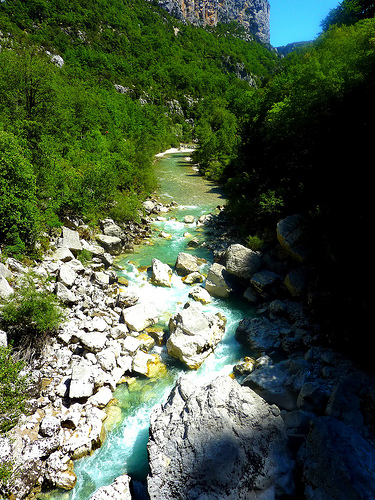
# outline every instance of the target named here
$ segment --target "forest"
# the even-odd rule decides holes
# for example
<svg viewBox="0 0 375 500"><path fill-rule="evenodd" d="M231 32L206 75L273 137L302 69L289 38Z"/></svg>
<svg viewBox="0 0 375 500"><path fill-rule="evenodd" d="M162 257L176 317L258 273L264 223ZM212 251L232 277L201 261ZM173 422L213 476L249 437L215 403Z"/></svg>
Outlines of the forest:
<svg viewBox="0 0 375 500"><path fill-rule="evenodd" d="M240 27L234 24L206 30L184 25L172 18L154 2L139 0L56 1L48 0L14 0L0 3L0 242L4 253L18 256L35 253L35 244L41 235L60 225L64 217L72 215L94 225L104 215L119 221L137 218L141 200L156 188L152 164L154 154L195 138L194 126L203 108L216 98L222 99L226 106L239 106L239 100L252 90L247 80L236 78L237 65L256 82L261 82L277 65L277 57L256 42L247 43L242 39Z"/></svg>

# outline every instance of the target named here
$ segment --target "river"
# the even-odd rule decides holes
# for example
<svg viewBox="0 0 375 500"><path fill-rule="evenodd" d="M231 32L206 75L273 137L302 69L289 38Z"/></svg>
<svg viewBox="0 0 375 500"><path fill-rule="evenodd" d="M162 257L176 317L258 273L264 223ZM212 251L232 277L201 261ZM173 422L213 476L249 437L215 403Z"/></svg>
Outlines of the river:
<svg viewBox="0 0 375 500"><path fill-rule="evenodd" d="M148 471L147 448L149 416L154 406L165 401L177 378L183 375L195 378L203 383L221 374L230 374L234 364L245 355L233 336L239 321L244 317L255 314L252 309L244 300L213 299L212 303L204 306L206 311L214 313L220 311L227 319L225 336L216 349L197 371L190 371L169 357L164 348L154 347L153 351L161 356L168 369L166 376L154 379L138 377L118 386L114 394L118 402L111 410L106 422L107 437L102 447L90 456L75 462L76 486L72 491L55 493L48 497L57 500L87 500L101 486L110 484L119 475L128 473L136 483L136 499L147 499L144 484ZM155 164L156 174L160 185L159 194L162 202L176 201L179 206L153 222L153 235L149 244L136 247L134 253L121 256L116 263L122 268L118 273L129 281L129 288L135 288L143 301L152 301L159 310L159 328L167 329L168 319L188 301L189 285L185 285L179 276L173 275L171 288L155 287L149 283L147 269L154 257L174 267L178 253L182 251L190 252L207 260L202 269L208 269L213 260L211 252L205 248L188 249L187 244L191 238L196 237L203 242L205 238L205 228L194 223L184 224L184 215L194 215L196 219L203 214L213 213L226 202L223 193L215 185L199 175L187 157L188 151L162 155ZM170 239L159 237L162 231L171 235Z"/></svg>

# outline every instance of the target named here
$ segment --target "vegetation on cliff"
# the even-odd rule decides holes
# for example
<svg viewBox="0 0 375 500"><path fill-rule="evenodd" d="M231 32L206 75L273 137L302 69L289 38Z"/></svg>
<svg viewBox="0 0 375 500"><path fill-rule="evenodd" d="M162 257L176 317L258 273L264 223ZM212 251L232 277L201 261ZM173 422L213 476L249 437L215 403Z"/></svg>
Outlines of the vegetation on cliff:
<svg viewBox="0 0 375 500"><path fill-rule="evenodd" d="M249 89L249 83L234 74L239 64L244 72L253 75L258 82L275 66L276 57L256 42L248 43L235 36L236 26L206 30L184 25L171 17L154 2L118 0L84 1L15 0L0 3L0 33L2 49L0 53L0 244L6 245L8 253L21 254L30 249L41 232L57 225L64 216L72 214L94 222L105 214L119 220L136 218L141 199L155 188L152 161L154 153L192 139L194 121L199 118L198 102L208 102L219 96L229 103L234 102Z"/></svg>

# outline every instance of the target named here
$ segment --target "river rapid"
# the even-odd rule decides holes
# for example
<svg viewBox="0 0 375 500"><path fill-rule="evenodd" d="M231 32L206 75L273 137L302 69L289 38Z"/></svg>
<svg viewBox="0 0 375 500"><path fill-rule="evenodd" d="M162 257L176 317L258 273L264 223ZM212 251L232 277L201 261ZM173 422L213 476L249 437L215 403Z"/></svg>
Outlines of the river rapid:
<svg viewBox="0 0 375 500"><path fill-rule="evenodd" d="M87 500L100 487L112 483L115 478L125 473L131 476L136 487L136 499L148 499L145 484L148 471L147 443L148 439L149 417L154 406L164 402L178 378L184 375L203 383L220 375L232 373L233 365L250 352L244 352L233 336L241 318L255 314L250 305L243 299L215 299L203 308L212 314L220 311L227 319L225 336L214 351L197 371L191 371L167 355L165 347L154 347L152 352L158 353L167 367L167 373L155 379L136 377L118 386L114 394L118 402L109 409L106 424L107 436L103 446L90 456L75 462L77 483L71 492L60 492L49 498L57 500ZM196 223L186 224L184 220L185 215L194 215L195 219L204 214L217 213L217 207L225 204L225 197L218 187L198 174L189 157L189 150L176 152L161 155L154 164L159 184L159 198L164 203L176 202L179 206L160 217L155 217L152 225L153 233L149 243L135 247L135 253L120 256L116 263L119 267L118 274L128 280L130 288L135 288L142 301L154 302L159 312L159 327L167 331L169 318L191 300L188 296L190 286L184 284L179 276L173 274L171 288L157 287L149 283L148 267L154 257L174 268L178 252L185 251L206 259L207 263L201 265L203 274L213 262L213 256L207 248L201 247L190 249L187 244L193 237L205 241L205 227ZM169 233L171 238L159 237L161 232Z"/></svg>

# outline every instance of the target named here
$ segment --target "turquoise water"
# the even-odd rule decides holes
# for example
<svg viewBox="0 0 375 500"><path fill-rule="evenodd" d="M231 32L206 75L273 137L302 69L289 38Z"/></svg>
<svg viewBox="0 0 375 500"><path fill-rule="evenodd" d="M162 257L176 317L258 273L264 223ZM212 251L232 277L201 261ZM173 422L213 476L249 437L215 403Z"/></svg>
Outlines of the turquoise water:
<svg viewBox="0 0 375 500"><path fill-rule="evenodd" d="M110 411L107 437L103 446L90 456L75 462L75 472L77 476L77 485L72 491L55 493L48 497L57 500L87 500L100 486L110 484L115 478L124 473L131 475L138 487L137 499L147 498L143 487L148 471L146 443L148 439L149 416L154 406L165 401L177 378L183 374L203 383L221 374L230 374L234 364L246 354L233 337L239 321L244 317L253 314L251 307L244 301L237 299L213 299L212 303L204 306L205 311L215 313L220 311L227 319L225 336L217 347L215 353L211 354L197 371L190 371L167 355L165 348L155 347L153 351L159 354L168 369L167 376L155 379L138 377L118 386L114 395L120 401ZM189 285L185 285L179 276L173 275L171 288L156 287L150 284L148 270L153 256L173 267L179 251L187 251L208 260L202 267L203 273L212 262L212 254L206 249L187 249L187 243L194 236L203 241L205 237L204 228L184 223L185 214L197 216L214 212L225 200L221 192L210 182L198 175L184 153L168 155L157 161L155 168L160 184L160 198L165 202L175 200L179 207L164 215L164 220L154 221L151 245L143 245L136 248L134 253L122 256L116 263L123 268L118 274L128 279L130 289L134 287L143 302L154 302L159 312L159 327L166 329L170 317L188 301ZM162 230L172 235L171 239L165 239L158 236Z"/></svg>

